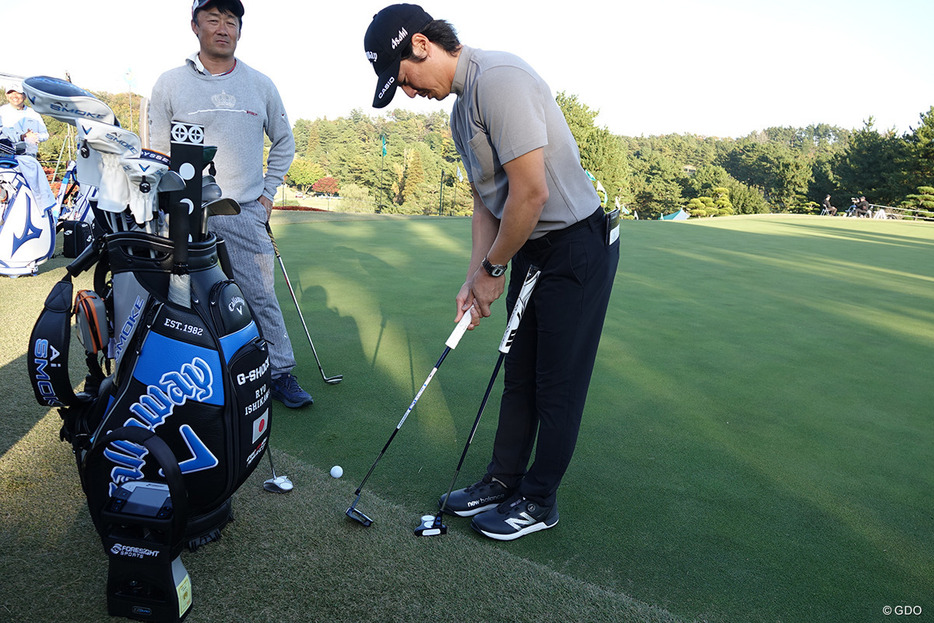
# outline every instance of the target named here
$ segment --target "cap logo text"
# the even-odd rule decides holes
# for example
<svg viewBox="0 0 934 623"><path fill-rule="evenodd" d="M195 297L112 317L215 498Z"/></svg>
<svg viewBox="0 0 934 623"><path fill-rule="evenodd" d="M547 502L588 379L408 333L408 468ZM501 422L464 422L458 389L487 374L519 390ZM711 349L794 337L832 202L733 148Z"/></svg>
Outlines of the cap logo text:
<svg viewBox="0 0 934 623"><path fill-rule="evenodd" d="M396 38L391 39L391 48L394 50L397 46L401 44L408 35L406 28L401 28Z"/></svg>

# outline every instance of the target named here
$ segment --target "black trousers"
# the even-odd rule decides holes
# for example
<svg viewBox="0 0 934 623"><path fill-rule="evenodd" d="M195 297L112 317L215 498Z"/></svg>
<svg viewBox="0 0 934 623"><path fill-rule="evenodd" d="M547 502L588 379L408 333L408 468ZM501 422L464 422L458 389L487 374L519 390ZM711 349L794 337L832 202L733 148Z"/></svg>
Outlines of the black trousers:
<svg viewBox="0 0 934 623"><path fill-rule="evenodd" d="M542 271L505 362L504 388L492 458L487 472L531 500L546 506L554 505L558 487L568 467L575 448L584 407L619 258L619 240L608 246L601 208L585 221L537 240L528 241L513 258L506 303L511 314L530 264ZM528 466L534 446L535 461Z"/></svg>

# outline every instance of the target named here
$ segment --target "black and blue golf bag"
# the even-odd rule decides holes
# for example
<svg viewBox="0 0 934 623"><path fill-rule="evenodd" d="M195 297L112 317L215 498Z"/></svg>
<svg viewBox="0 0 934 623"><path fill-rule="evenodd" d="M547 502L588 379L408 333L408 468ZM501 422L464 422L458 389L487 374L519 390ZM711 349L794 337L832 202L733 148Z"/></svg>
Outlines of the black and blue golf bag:
<svg viewBox="0 0 934 623"><path fill-rule="evenodd" d="M131 481L164 482L164 472L145 446L113 432L134 427L149 430L166 443L178 463L189 512L184 538L190 550L216 538L232 516L230 497L260 463L270 435L270 373L267 347L238 285L230 278L223 242L205 231L207 214L237 211L236 203L225 199L202 206L202 195L220 196L216 185L203 194L203 169L211 165L214 149L197 143L172 144L172 158L141 148L135 135L120 128L106 106L87 92L53 78L26 78L23 87L36 110L77 125L83 160L78 161L78 181L97 189L93 220L104 232L67 267L67 275L53 288L29 339L28 368L37 400L44 406L58 407L63 420L61 437L72 444L91 517L103 539L101 513L121 486ZM72 318L85 351L87 368L83 392L75 392L67 369ZM73 292L72 278L86 270L94 270L94 291ZM176 172L186 170L185 180Z"/></svg>

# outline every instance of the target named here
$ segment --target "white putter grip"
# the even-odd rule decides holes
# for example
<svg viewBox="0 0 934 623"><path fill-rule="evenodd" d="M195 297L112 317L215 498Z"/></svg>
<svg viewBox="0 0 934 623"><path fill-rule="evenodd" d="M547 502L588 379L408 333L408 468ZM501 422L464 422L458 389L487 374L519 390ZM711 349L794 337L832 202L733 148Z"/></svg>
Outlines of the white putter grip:
<svg viewBox="0 0 934 623"><path fill-rule="evenodd" d="M510 349L522 316L539 277L541 272L536 266L530 266L526 279L521 289L500 345L499 350L502 354L507 354Z"/></svg>
<svg viewBox="0 0 934 623"><path fill-rule="evenodd" d="M467 310L464 314L462 318L458 323L445 343L448 348L455 349L467 330L472 318L471 310Z"/></svg>

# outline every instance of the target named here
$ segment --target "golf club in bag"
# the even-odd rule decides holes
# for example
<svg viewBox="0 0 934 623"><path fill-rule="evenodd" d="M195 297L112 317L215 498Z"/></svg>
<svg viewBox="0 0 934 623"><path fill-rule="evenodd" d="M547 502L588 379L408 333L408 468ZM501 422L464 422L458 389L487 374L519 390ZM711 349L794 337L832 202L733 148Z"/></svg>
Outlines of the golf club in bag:
<svg viewBox="0 0 934 623"><path fill-rule="evenodd" d="M442 520L448 499L453 490L468 451L478 427L484 410L505 357L511 347L526 307L540 275L540 269L531 265L510 316L508 323L499 347L499 355L492 374L458 463L447 493L436 516L424 515L422 521L415 531L415 536L433 536L447 534L447 529Z"/></svg>
<svg viewBox="0 0 934 623"><path fill-rule="evenodd" d="M267 222L266 227L269 237L273 245L274 251L282 272L285 281L299 316L312 351L317 363L321 375L325 383L333 385L339 383L344 379L342 374L331 376L327 376L324 371L319 359L298 301L286 270L282 257L280 253L269 223Z"/></svg>
<svg viewBox="0 0 934 623"><path fill-rule="evenodd" d="M444 350L411 403L398 423L359 486L354 493L356 498L346 512L347 516L368 528L373 523L372 519L356 508L359 501L363 487L393 440L445 359L449 352L457 346L470 324L473 308L465 312L446 341Z"/></svg>
<svg viewBox="0 0 934 623"><path fill-rule="evenodd" d="M215 147L203 145L203 128L192 124L172 123L172 157L142 148L140 138L120 127L111 110L90 93L66 81L42 76L25 79L23 87L35 111L77 126L80 146L77 168L78 182L99 190L93 210L102 234L67 267L67 275L53 288L29 338L27 366L37 401L45 407L58 407L63 420L61 439L71 442L92 519L97 527L101 510L120 487L134 481L160 482L163 472L141 444L125 439L107 441L109 431L124 427L141 427L158 435L176 456L189 502L189 518L182 537L190 550L215 539L232 516L231 496L259 464L269 441L271 415L271 376L267 348L242 292L230 276L224 242L208 232L203 221L211 214L233 214L240 209L232 200L202 201L220 195L203 186L202 170L211 165ZM75 394L68 370L70 323L74 315L80 327L96 331L95 339L84 340L87 374L83 391ZM85 297L89 304L73 307L73 277L93 268L95 297Z"/></svg>

